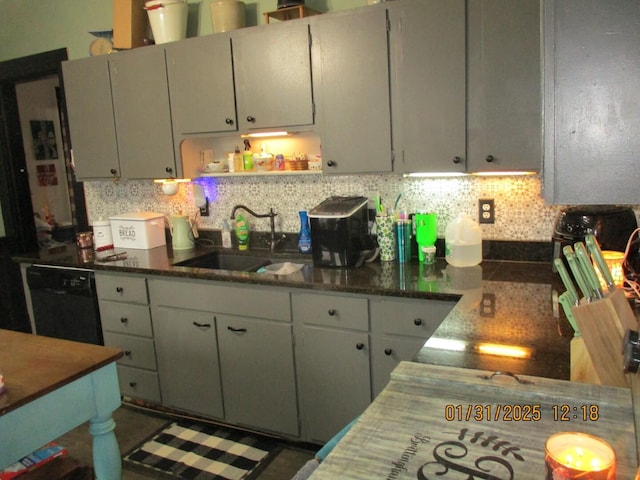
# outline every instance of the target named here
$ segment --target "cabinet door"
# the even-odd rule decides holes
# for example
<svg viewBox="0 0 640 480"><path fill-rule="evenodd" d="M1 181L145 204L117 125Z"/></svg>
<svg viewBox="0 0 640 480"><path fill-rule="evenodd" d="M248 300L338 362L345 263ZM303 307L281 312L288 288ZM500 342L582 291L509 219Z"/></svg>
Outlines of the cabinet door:
<svg viewBox="0 0 640 480"><path fill-rule="evenodd" d="M234 96L234 86L230 37L225 34L216 34L168 44L166 48L167 68L171 106L171 114L176 140L182 134L188 134L210 132L232 132L237 130L237 125Z"/></svg>
<svg viewBox="0 0 640 480"><path fill-rule="evenodd" d="M297 402L291 324L279 323L264 320L222 315L216 315L220 353L220 361L226 420L232 423L293 436L299 436Z"/></svg>
<svg viewBox="0 0 640 480"><path fill-rule="evenodd" d="M109 59L118 148L123 177L130 179L143 179L175 177L177 173L174 152L164 51L161 47L148 47L112 55Z"/></svg>
<svg viewBox="0 0 640 480"><path fill-rule="evenodd" d="M369 333L328 329L314 326L303 326L298 348L302 371L301 399L303 411L306 440L322 444L330 439L352 420L363 412L371 402L371 389L369 359Z"/></svg>
<svg viewBox="0 0 640 480"><path fill-rule="evenodd" d="M312 24L314 79L314 87L321 120L319 124L325 173L349 173L388 172L392 170L389 63L387 13L385 9L374 6L354 13L318 17Z"/></svg>
<svg viewBox="0 0 640 480"><path fill-rule="evenodd" d="M468 130L467 171L540 170L542 165L542 98L541 75L540 0L469 0L468 5L468 27L467 44L468 66Z"/></svg>
<svg viewBox="0 0 640 480"><path fill-rule="evenodd" d="M162 401L167 406L197 413L216 418L223 418L223 408L216 333L214 315L210 313L159 306L152 309L152 318L155 336Z"/></svg>
<svg viewBox="0 0 640 480"><path fill-rule="evenodd" d="M314 124L314 118L308 25L302 22L283 23L276 25L267 25L255 28L237 31L232 38L235 76L236 80L236 98L240 129L244 131L258 129L310 125Z"/></svg>
<svg viewBox="0 0 640 480"><path fill-rule="evenodd" d="M465 0L410 0L391 10L393 46L392 57L398 73L397 77L398 113L398 128L394 130L394 137L400 138L398 150L402 151L403 171L408 173L423 172L465 172L466 124Z"/></svg>
<svg viewBox="0 0 640 480"><path fill-rule="evenodd" d="M545 2L545 148L544 193L546 201L558 204L640 204L640 169L637 162L640 148L640 56L637 49L640 44L640 2L620 0L600 1L558 0Z"/></svg>
<svg viewBox="0 0 640 480"><path fill-rule="evenodd" d="M105 56L63 62L62 66L66 101L76 175L78 179L104 178L120 176L111 90L107 60Z"/></svg>

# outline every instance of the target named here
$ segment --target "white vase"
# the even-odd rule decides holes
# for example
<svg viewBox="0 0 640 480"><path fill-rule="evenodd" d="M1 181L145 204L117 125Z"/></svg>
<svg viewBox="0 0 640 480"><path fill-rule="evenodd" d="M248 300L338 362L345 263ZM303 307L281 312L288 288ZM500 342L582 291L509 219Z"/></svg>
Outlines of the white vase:
<svg viewBox="0 0 640 480"><path fill-rule="evenodd" d="M245 6L244 2L235 0L215 0L210 3L210 8L213 30L214 33L225 32L245 27L246 23L246 19Z"/></svg>

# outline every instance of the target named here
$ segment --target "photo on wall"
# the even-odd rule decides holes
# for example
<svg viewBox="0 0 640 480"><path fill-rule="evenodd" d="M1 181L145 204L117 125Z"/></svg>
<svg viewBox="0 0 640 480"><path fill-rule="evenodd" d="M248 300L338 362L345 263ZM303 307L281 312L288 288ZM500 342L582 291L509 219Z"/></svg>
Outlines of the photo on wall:
<svg viewBox="0 0 640 480"><path fill-rule="evenodd" d="M36 160L41 160L58 159L56 140L54 126L54 122L47 120L31 120L30 122L32 138L34 149L34 153Z"/></svg>

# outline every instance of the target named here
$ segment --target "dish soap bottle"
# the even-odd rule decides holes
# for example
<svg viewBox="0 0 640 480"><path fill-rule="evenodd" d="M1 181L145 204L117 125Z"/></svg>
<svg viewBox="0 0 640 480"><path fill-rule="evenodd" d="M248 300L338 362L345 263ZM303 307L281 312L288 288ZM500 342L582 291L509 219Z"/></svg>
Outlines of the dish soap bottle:
<svg viewBox="0 0 640 480"><path fill-rule="evenodd" d="M227 220L225 220L227 219L223 220L223 229L221 234L222 240L222 247L225 248L232 248L231 234L229 224Z"/></svg>
<svg viewBox="0 0 640 480"><path fill-rule="evenodd" d="M308 215L306 211L299 211L300 221L301 224L298 239L298 248L301 253L311 253L312 249L311 236L309 224Z"/></svg>
<svg viewBox="0 0 640 480"><path fill-rule="evenodd" d="M248 223L244 217L240 214L236 216L235 230L236 236L238 243L238 250L244 251L248 249L249 241L249 228Z"/></svg>

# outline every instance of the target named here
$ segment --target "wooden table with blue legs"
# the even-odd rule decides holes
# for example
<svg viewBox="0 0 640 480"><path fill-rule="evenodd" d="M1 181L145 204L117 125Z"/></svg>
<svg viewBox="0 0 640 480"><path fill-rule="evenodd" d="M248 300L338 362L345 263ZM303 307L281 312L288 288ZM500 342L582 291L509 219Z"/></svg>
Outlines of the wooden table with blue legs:
<svg viewBox="0 0 640 480"><path fill-rule="evenodd" d="M4 376L5 390L0 396L0 469L4 468L52 440L88 421L93 440L93 465L97 480L121 480L121 464L120 451L114 432L115 424L111 414L121 405L121 400L115 361L122 356L122 351L118 349L39 336L0 329L0 370Z"/></svg>

